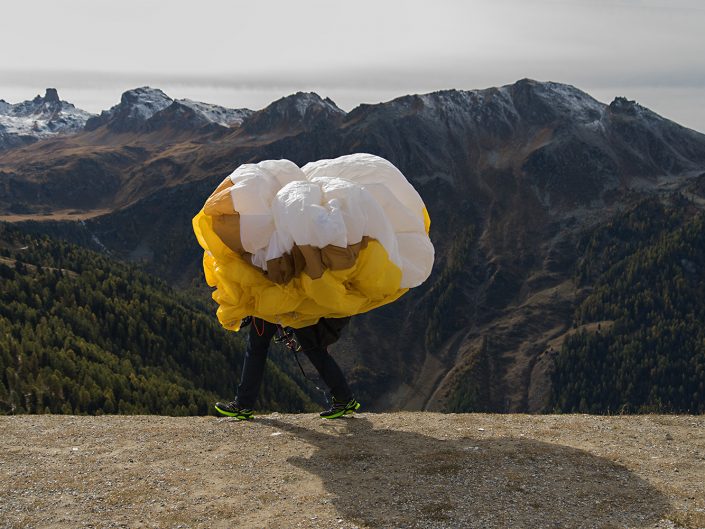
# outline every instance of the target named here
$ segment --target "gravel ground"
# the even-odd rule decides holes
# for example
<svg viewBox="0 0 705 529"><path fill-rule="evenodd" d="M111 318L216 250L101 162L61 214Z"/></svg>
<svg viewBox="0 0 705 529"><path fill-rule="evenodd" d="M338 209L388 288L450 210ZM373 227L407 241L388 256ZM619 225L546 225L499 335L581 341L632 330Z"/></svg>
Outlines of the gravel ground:
<svg viewBox="0 0 705 529"><path fill-rule="evenodd" d="M274 413L246 422L211 417L111 416L87 417L49 415L0 417L0 527L5 528L459 528L656 528L660 529L705 528L705 416L611 416L568 415L554 416L413 413L368 414L327 422L312 414L286 415Z"/></svg>

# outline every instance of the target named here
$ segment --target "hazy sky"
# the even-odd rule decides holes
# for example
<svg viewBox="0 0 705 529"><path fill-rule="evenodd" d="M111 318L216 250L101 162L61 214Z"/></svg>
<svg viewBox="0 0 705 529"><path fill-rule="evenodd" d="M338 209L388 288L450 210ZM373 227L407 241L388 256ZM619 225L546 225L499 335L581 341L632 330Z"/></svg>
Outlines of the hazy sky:
<svg viewBox="0 0 705 529"><path fill-rule="evenodd" d="M401 95L451 88L468 89L504 85L525 77L572 84L607 103L620 94L680 123L705 133L705 0L556 0L392 1L376 0L337 1L209 0L205 1L103 0L4 0L0 6L0 98L13 103L31 98L48 87L57 87L61 98L94 113L116 104L124 90L145 85L161 88L172 98L187 98L234 107L262 108L275 99L299 90L313 91L329 97L346 111L359 104L385 101Z"/></svg>

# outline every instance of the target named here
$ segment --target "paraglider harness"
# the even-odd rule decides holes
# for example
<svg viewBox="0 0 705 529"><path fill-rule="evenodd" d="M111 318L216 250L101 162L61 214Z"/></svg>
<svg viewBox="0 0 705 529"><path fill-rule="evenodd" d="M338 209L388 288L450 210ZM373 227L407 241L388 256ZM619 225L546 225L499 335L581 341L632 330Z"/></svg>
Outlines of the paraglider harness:
<svg viewBox="0 0 705 529"><path fill-rule="evenodd" d="M303 376L315 386L317 390L321 391L328 401L326 392L317 385L314 380L309 377L304 370L299 358L299 353L303 351L303 348L296 338L293 328L283 326L277 323L277 330L273 340L276 343L281 343L294 353L294 357ZM259 333L255 321L251 316L247 316L246 318L242 319L240 328L251 325L255 326L255 331Z"/></svg>
<svg viewBox="0 0 705 529"><path fill-rule="evenodd" d="M303 349L296 339L293 328L289 327L284 327L281 325L277 324L277 330L273 341L277 343L282 343L295 353L301 352ZM255 331L261 336L262 335L257 328L252 316L247 316L241 320L240 328L247 326L251 324L255 326Z"/></svg>
<svg viewBox="0 0 705 529"><path fill-rule="evenodd" d="M301 344L297 340L293 329L289 327L283 327L279 324L274 338L274 342L283 344L294 353L298 362L298 353L303 351Z"/></svg>

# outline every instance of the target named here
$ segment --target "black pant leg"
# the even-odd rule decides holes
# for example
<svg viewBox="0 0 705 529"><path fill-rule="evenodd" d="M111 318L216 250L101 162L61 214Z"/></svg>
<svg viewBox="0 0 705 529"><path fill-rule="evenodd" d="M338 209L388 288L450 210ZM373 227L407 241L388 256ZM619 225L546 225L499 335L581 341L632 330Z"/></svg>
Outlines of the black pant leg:
<svg viewBox="0 0 705 529"><path fill-rule="evenodd" d="M277 329L276 325L257 318L253 318L249 330L241 379L238 389L238 404L244 408L253 408L258 395L265 368L269 344Z"/></svg>
<svg viewBox="0 0 705 529"><path fill-rule="evenodd" d="M304 352L314 366L334 397L337 401L346 402L352 398L352 392L349 387L346 379L338 364L328 352L326 347L321 345L322 341L329 341L322 334L322 325L326 324L321 320L318 324L295 330L296 337ZM342 327L338 330L342 331Z"/></svg>

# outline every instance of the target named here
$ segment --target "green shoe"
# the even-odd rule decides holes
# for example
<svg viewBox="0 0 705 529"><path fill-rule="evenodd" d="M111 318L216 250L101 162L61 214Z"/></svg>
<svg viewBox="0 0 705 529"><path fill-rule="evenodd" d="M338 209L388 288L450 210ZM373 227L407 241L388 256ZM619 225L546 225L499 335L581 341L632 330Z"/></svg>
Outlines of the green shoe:
<svg viewBox="0 0 705 529"><path fill-rule="evenodd" d="M219 401L214 405L215 409L221 414L227 416L236 418L238 420L248 420L253 418L254 414L254 410L247 408L243 408L239 406L237 400L225 403Z"/></svg>
<svg viewBox="0 0 705 529"><path fill-rule="evenodd" d="M352 414L360 407L360 403L353 398L345 403L338 401L333 397L330 409L320 413L320 417L327 419L333 419Z"/></svg>

